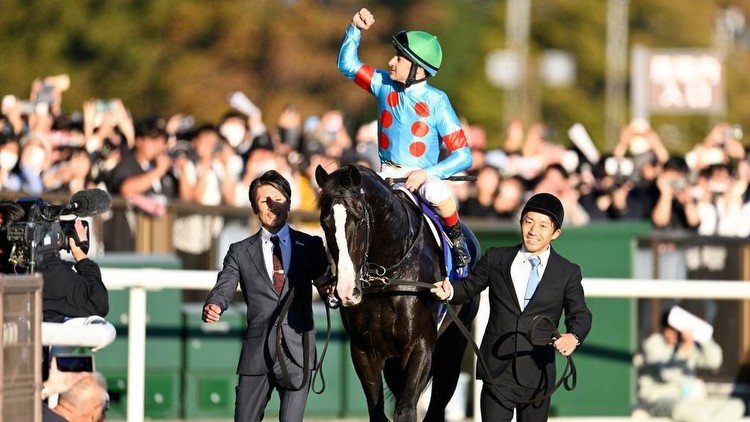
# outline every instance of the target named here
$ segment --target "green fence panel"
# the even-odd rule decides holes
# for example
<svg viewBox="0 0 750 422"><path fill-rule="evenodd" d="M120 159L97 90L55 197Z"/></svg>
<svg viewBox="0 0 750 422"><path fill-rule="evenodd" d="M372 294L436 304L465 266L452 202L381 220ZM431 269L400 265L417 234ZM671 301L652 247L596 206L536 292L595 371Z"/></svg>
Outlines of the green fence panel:
<svg viewBox="0 0 750 422"><path fill-rule="evenodd" d="M235 395L235 387L237 383L237 377L234 370L209 371L187 370L184 374L184 389L183 402L185 410L184 415L186 419L221 419L231 419L234 413Z"/></svg>
<svg viewBox="0 0 750 422"><path fill-rule="evenodd" d="M236 370L242 345L242 340L246 331L246 308L235 304L231 305L227 310L223 312L218 322L207 324L201 320L203 304L185 304L182 309L185 332L184 331L185 365L186 371L205 371L214 370L234 374Z"/></svg>
<svg viewBox="0 0 750 422"><path fill-rule="evenodd" d="M147 292L146 369L181 370L183 366L182 340L183 336L182 329L183 325L181 312L182 300L180 290L168 289L169 290ZM106 318L116 328L117 336L113 343L95 354L97 368L102 371L113 370L127 371L127 363L129 300L129 290L109 290L110 311ZM180 269L180 261L172 255L145 255L125 253L111 253L95 260L103 268L145 268Z"/></svg>
<svg viewBox="0 0 750 422"><path fill-rule="evenodd" d="M146 369L182 370L183 365L183 352L182 347L183 341L181 308L182 304L181 291L172 289L160 291L147 292ZM128 291L109 291L110 311L106 319L115 326L117 333L117 338L105 348L95 353L96 364L98 369L102 371L113 370L126 370L128 359Z"/></svg>
<svg viewBox="0 0 750 422"><path fill-rule="evenodd" d="M183 401L186 419L218 418L232 418L234 410L235 396L235 387L237 383L236 370L242 346L242 339L246 331L246 307L234 303L224 312L218 322L206 324L201 321L203 304L187 304L182 307L185 330L185 351L184 390Z"/></svg>
<svg viewBox="0 0 750 422"><path fill-rule="evenodd" d="M182 388L181 371L177 370L168 371L156 370L148 370L145 377L144 417L155 419L176 419L182 417L182 405L181 394ZM110 407L107 415L108 420L125 419L127 415L127 371L108 370L103 372L108 384L108 392L110 396Z"/></svg>

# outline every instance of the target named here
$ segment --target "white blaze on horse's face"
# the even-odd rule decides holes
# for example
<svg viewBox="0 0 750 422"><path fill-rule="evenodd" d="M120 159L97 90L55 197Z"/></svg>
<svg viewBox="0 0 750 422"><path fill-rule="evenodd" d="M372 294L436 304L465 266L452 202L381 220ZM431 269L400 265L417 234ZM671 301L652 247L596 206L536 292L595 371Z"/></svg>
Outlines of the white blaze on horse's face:
<svg viewBox="0 0 750 422"><path fill-rule="evenodd" d="M349 254L349 250L346 237L346 226L347 212L344 206L340 204L334 204L333 210L335 229L335 238L339 251L338 262L336 263L338 280L336 289L343 306L353 306L357 304L361 301L361 295L354 296L355 280L356 275L353 263Z"/></svg>

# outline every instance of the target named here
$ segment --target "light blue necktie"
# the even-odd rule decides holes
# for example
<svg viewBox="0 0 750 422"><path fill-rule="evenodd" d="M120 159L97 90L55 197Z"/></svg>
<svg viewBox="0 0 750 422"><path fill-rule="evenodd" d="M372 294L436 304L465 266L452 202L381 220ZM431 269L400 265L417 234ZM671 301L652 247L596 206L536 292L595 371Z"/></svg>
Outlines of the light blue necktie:
<svg viewBox="0 0 750 422"><path fill-rule="evenodd" d="M532 266L528 281L525 294L524 305L524 309L528 304L536 289L539 283L538 265L540 264L541 260L538 256L532 256L528 258L528 260Z"/></svg>

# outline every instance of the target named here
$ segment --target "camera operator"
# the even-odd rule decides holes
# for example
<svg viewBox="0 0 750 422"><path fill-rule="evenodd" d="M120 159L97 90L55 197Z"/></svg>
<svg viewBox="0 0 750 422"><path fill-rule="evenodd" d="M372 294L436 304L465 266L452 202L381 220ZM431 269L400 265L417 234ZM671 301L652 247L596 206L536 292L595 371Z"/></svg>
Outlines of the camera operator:
<svg viewBox="0 0 750 422"><path fill-rule="evenodd" d="M80 220L76 219L74 226L79 242L72 238L68 239L68 245L75 261L74 266L60 258L59 251L50 251L39 257L38 272L42 274L44 280L43 295L43 322L62 322L68 317L85 317L93 315L106 316L109 310L107 289L103 283L99 266L92 260L88 258L87 253L80 245L88 243L88 230Z"/></svg>

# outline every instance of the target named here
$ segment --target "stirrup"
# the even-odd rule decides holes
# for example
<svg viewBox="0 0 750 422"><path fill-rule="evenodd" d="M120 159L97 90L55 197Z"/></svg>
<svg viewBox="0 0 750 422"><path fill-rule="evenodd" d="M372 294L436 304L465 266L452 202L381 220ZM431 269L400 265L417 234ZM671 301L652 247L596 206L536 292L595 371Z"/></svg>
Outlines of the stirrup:
<svg viewBox="0 0 750 422"><path fill-rule="evenodd" d="M458 235L451 239L451 251L453 259L454 267L466 267L469 265L471 258L466 241L463 234L459 233Z"/></svg>
<svg viewBox="0 0 750 422"><path fill-rule="evenodd" d="M467 267L471 260L471 258L467 248L466 248L465 244L459 243L453 246L451 250L453 259L454 267L458 268L463 267Z"/></svg>

